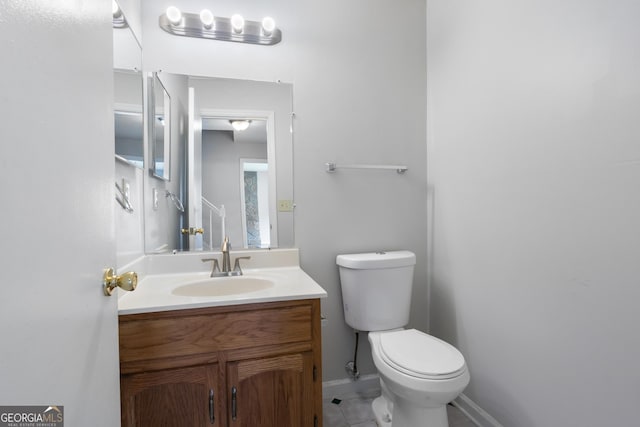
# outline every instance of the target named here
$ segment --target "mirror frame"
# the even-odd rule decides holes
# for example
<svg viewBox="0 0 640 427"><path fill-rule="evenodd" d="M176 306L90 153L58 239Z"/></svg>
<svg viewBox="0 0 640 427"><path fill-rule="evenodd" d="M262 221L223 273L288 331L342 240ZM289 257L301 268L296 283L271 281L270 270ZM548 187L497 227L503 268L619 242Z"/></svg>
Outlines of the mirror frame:
<svg viewBox="0 0 640 427"><path fill-rule="evenodd" d="M151 175L165 181L170 181L171 151L171 98L160 78L157 72L153 72L150 95L149 150L151 156L150 167ZM157 131L156 119L158 108L162 108L164 119L164 123L162 135ZM162 147L162 156L160 158L159 147L159 142ZM160 160L164 164L161 170L158 165ZM160 135L163 138L159 141Z"/></svg>

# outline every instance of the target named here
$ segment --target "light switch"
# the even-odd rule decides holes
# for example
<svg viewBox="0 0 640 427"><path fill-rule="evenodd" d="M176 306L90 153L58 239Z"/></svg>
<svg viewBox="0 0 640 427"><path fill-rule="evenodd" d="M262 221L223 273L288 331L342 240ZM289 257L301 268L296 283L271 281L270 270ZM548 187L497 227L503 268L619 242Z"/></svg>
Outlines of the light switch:
<svg viewBox="0 0 640 427"><path fill-rule="evenodd" d="M294 209L294 205L292 200L278 200L278 211L281 212L292 212Z"/></svg>

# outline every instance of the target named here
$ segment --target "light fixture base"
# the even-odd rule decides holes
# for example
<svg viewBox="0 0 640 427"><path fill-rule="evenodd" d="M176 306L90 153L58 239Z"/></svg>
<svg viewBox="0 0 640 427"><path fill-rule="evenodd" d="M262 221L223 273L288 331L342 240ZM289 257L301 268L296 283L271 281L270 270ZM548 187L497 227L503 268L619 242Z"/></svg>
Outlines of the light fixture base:
<svg viewBox="0 0 640 427"><path fill-rule="evenodd" d="M282 39L282 34L279 28L275 28L268 36L263 33L261 22L244 20L244 30L240 33L234 32L230 19L222 17L215 16L212 24L209 29L203 25L201 20L199 14L189 13L182 13L182 21L180 25L173 25L169 20L165 14L160 15L159 20L159 26L165 31L171 34L181 36L202 38L216 40L263 45L273 45L279 43Z"/></svg>

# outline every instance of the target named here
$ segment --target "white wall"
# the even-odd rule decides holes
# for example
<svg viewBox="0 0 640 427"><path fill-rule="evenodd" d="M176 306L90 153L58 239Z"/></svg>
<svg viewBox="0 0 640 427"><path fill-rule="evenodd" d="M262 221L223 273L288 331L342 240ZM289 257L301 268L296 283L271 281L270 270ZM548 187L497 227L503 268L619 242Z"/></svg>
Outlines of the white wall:
<svg viewBox="0 0 640 427"><path fill-rule="evenodd" d="M340 285L335 259L337 254L346 253L404 249L413 251L417 254L411 324L419 328L427 330L426 208L425 43L425 3L421 0L393 1L353 1L348 3L334 0L329 2L302 2L293 19L300 26L292 36L296 42L294 92L297 117L294 153L296 209L296 241L300 249L302 267L327 290L328 296L321 307L329 322L323 331L323 372L325 381L345 377L344 363L353 359L354 334L344 323ZM401 176L393 171L340 171L333 175L325 172L325 161L338 163L389 164L407 164L409 171ZM361 374L375 372L366 338L361 336L358 365ZM388 26L395 29L401 27L403 31L383 31Z"/></svg>
<svg viewBox="0 0 640 427"><path fill-rule="evenodd" d="M166 1L143 3L143 40L145 64L151 69L156 68L175 73L272 81L279 80L293 83L295 119L294 150L295 232L296 245L300 248L302 267L327 290L329 297L323 301L323 312L328 316L328 324L323 331L323 377L328 380L346 377L343 365L353 357L353 334L344 324L338 275L334 257L340 253L386 249L410 249L417 253L413 325L427 327L426 219L425 5L423 0L405 0L400 8L393 0L301 2L292 0L274 0L267 2L255 0L216 2L214 13L227 17L236 12L244 14L246 19L258 20L267 15L272 15L283 32L283 41L274 47L255 46L171 36L158 27L158 17L172 3L185 11L196 12L209 5L202 0ZM404 176L388 171L341 171L333 175L326 173L324 163L331 161L342 163L404 163L410 169ZM363 373L374 373L367 341L362 337L360 368Z"/></svg>
<svg viewBox="0 0 640 427"><path fill-rule="evenodd" d="M141 12L141 0L116 0L119 5L121 10L125 17L128 25L138 41L140 41L142 37Z"/></svg>
<svg viewBox="0 0 640 427"><path fill-rule="evenodd" d="M431 219L432 332L459 346L470 365L471 382L465 393L506 426L577 426L636 425L640 388L640 375L636 365L640 358L639 311L640 191L640 118L640 25L640 3L633 1L575 0L523 2L431 0L427 9L428 69L428 147Z"/></svg>

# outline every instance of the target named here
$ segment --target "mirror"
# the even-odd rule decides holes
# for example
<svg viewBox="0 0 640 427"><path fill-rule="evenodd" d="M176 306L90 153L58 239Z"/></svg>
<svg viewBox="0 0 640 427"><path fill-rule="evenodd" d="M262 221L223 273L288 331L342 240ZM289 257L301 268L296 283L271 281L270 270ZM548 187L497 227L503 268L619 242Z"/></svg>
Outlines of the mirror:
<svg viewBox="0 0 640 427"><path fill-rule="evenodd" d="M120 11L117 21L115 14L112 33L113 37L114 119L115 185L114 189L116 204L115 218L117 267L122 266L140 257L144 250L143 243L141 238L144 225L143 192L144 172L146 151L145 140L146 107L144 100L144 79L142 73L142 50L137 38Z"/></svg>
<svg viewBox="0 0 640 427"><path fill-rule="evenodd" d="M229 237L234 248L272 248L293 246L293 209L277 209L280 200L293 201L292 126L292 84L190 76L189 81L193 122L193 136L189 144L189 157L193 153L194 172L189 179L189 225L204 232L189 238L189 249L194 250L218 250L225 235Z"/></svg>
<svg viewBox="0 0 640 427"><path fill-rule="evenodd" d="M114 114L115 136L115 155L118 160L143 169L144 162L144 131L142 98L143 100L143 87L141 73L137 71L122 70L116 69L114 73Z"/></svg>
<svg viewBox="0 0 640 427"><path fill-rule="evenodd" d="M184 136L187 148L185 160L173 162L172 179L176 180L186 212L182 214L180 228L159 228L152 225L160 222L157 217L161 210L145 209L145 237L147 252L186 250L196 251L219 250L224 235L229 236L233 249L290 247L294 246L293 221L292 107L293 103L293 88L291 84L208 77L176 75L162 72L161 76L165 82L171 82L170 89L173 105L188 105ZM234 130L230 122L240 120L250 121L246 130ZM172 141L173 153L182 153L181 136ZM183 235L178 247L171 242L177 232ZM158 233L165 233L161 239Z"/></svg>
<svg viewBox="0 0 640 427"><path fill-rule="evenodd" d="M141 64L142 60L140 44L129 26L125 24L114 25L113 32L114 54L113 58L114 78L114 115L115 137L115 150L116 158L124 163L142 168L144 156L143 97L143 79L141 71ZM126 23L123 14L120 22Z"/></svg>
<svg viewBox="0 0 640 427"><path fill-rule="evenodd" d="M152 160L151 171L153 176L168 181L170 177L171 130L171 100L168 92L159 77L157 73L154 73L152 83L152 99L151 103L152 109L151 115L152 119L150 127Z"/></svg>

